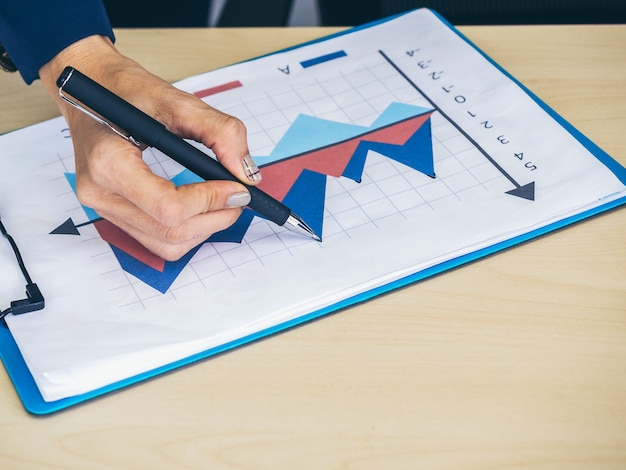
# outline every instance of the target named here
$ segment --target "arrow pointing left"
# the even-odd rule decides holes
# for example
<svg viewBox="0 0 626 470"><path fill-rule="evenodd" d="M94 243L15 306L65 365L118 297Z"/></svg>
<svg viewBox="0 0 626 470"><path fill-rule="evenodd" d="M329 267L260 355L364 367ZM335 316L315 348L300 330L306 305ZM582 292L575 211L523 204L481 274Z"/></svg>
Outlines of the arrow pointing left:
<svg viewBox="0 0 626 470"><path fill-rule="evenodd" d="M71 217L64 222L54 230L50 232L50 234L71 235L80 235L78 228L81 227L92 224L102 219L101 218L93 220L88 221L77 225L73 221Z"/></svg>

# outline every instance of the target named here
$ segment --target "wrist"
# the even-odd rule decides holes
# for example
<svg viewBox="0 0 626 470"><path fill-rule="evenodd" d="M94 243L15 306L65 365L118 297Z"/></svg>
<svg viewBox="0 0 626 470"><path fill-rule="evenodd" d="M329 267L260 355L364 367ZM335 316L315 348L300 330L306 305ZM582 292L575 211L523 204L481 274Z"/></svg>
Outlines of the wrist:
<svg viewBox="0 0 626 470"><path fill-rule="evenodd" d="M110 40L106 36L93 35L77 41L61 51L47 63L40 68L39 74L42 81L48 92L53 91L52 95L56 95L56 80L64 68L69 65L79 68L86 73L85 69L90 68L95 69L101 66L103 58L111 54L119 54Z"/></svg>
<svg viewBox="0 0 626 470"><path fill-rule="evenodd" d="M60 99L56 82L59 76L67 66L72 66L99 82L105 84L114 80L118 72L129 68L140 67L137 63L119 53L109 38L105 36L93 35L77 41L61 51L39 70L40 79L44 87L55 101L63 115L69 120L76 110Z"/></svg>

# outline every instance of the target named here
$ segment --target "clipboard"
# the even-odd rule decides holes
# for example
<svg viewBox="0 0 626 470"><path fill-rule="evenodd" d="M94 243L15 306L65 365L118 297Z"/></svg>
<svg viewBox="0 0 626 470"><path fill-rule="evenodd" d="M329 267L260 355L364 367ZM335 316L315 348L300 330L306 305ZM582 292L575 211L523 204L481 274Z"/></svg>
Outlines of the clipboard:
<svg viewBox="0 0 626 470"><path fill-rule="evenodd" d="M380 295L472 262L578 222L593 216L616 208L626 203L626 196L622 195L598 206L544 225L540 227L480 249L452 258L384 284L364 291L298 317L255 332L187 357L110 384L85 393L53 401L45 401L9 329L0 327L0 356L24 406L30 413L43 415L53 413L106 394L144 381L176 369L240 347L332 313L366 301ZM487 59L503 74L519 87L538 105L564 129L568 132L616 176L626 186L626 169L588 139L474 45L443 18L439 17L442 22ZM390 21L404 15L398 15L284 50L292 50L323 42L331 38L340 37Z"/></svg>

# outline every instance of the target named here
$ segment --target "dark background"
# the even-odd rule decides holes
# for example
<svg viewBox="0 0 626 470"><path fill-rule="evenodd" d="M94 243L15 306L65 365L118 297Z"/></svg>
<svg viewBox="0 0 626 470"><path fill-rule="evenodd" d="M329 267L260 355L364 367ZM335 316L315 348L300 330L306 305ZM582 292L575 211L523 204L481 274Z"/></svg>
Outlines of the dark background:
<svg viewBox="0 0 626 470"><path fill-rule="evenodd" d="M322 26L353 26L419 7L428 7L437 11L454 25L481 24L587 24L610 23L626 23L626 0L332 0L316 0ZM181 0L165 3L148 0L104 0L114 27L207 27L210 0ZM293 0L227 0L216 25L220 27L253 26L283 26L287 24Z"/></svg>

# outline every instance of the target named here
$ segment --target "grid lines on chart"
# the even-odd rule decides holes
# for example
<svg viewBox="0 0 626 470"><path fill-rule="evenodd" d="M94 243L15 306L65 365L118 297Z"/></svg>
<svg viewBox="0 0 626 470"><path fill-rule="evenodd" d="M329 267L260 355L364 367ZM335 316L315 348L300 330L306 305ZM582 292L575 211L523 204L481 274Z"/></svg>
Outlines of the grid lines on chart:
<svg viewBox="0 0 626 470"><path fill-rule="evenodd" d="M487 191L504 187L503 178L487 164L477 150L444 119L436 113L432 117L433 147L437 177L433 179L390 159L370 152L365 165L363 180L357 183L349 179L328 177L326 193L323 236L326 241L334 236L350 236L350 231L368 226L377 227L386 217L401 216L408 209L422 207L433 210L451 198L458 202L474 190ZM243 120L247 127L250 150L253 155L269 155L298 115L305 114L334 121L367 126L393 101L430 108L428 101L417 92L386 62L375 57L350 70L340 70L310 78L304 77L286 85L280 84L255 96L246 95L242 89L242 97L219 109ZM210 244L203 246L190 263L199 281L206 281L212 276L228 273L235 276L236 268L246 265L263 267L265 257L278 255L282 250L290 250L292 244L311 243L287 236L265 221L256 219L241 245L234 247L230 244ZM182 278L171 287L174 294L181 289L187 289L194 281L190 277L185 284Z"/></svg>
<svg viewBox="0 0 626 470"><path fill-rule="evenodd" d="M328 177L324 215L324 240L339 236L350 237L350 231L370 226L375 229L388 217L402 217L408 209L436 210L438 205L453 199L458 202L475 190L485 191L502 187L502 177L483 160L477 150L444 119L435 112L431 118L436 179L431 178L401 164L371 152L366 161L362 181L358 183L346 178ZM296 117L300 114L362 126L369 126L392 101L430 108L429 102L413 88L385 61L376 56L348 70L339 69L313 77L300 77L286 85L276 85L255 96L246 95L245 87L237 90L240 98L219 109L243 120L247 127L250 150L253 155L269 155ZM221 243L204 244L170 287L169 294L175 297L185 296L208 287L213 276L236 276L237 270L246 266L263 268L266 257L290 255L295 246L312 242L291 236L267 221L255 218L241 244ZM172 179L183 168L159 152L146 150L143 157L157 175ZM161 296L139 281L125 274L142 305Z"/></svg>

